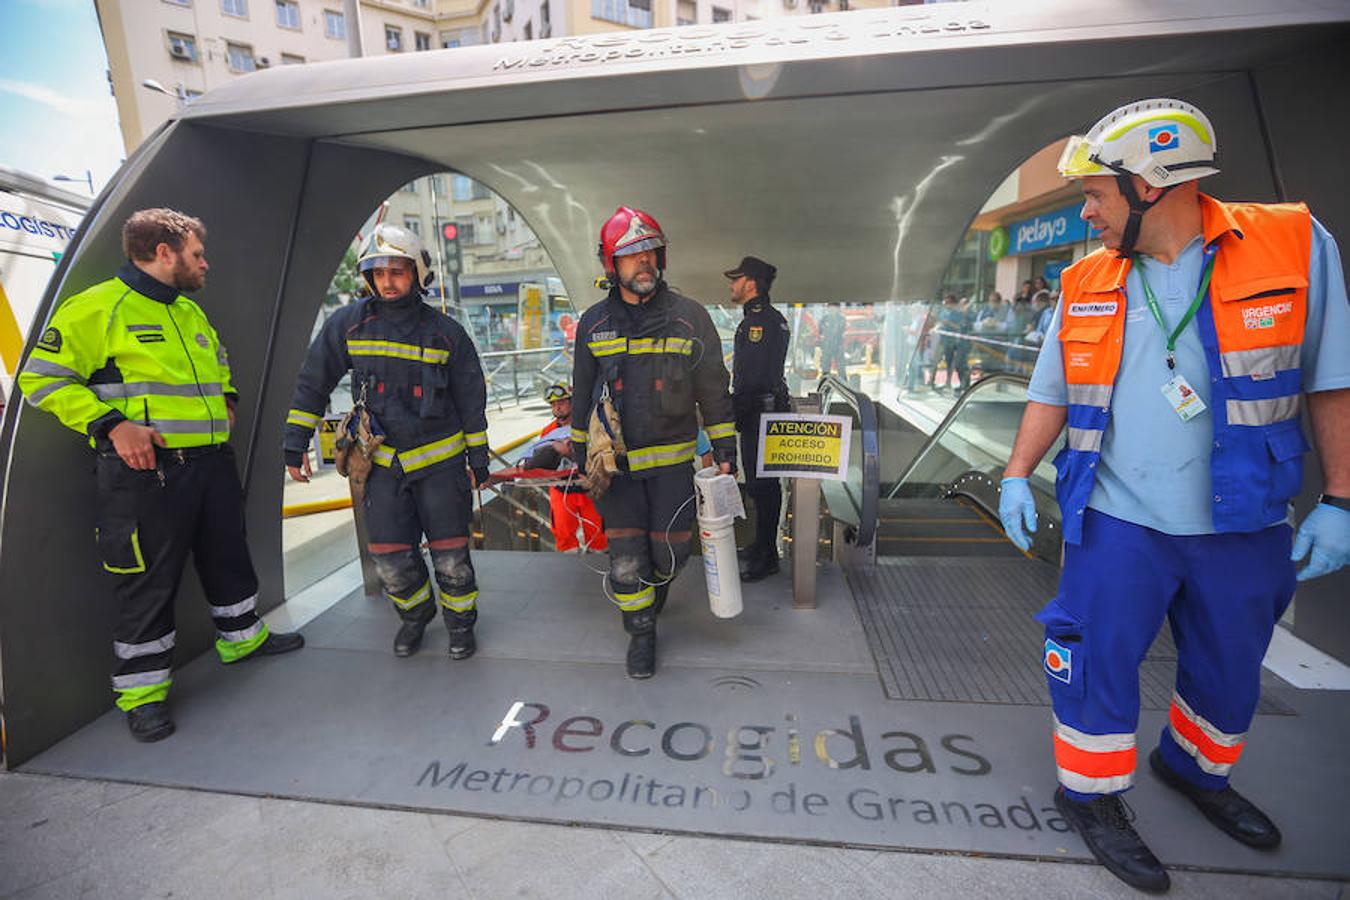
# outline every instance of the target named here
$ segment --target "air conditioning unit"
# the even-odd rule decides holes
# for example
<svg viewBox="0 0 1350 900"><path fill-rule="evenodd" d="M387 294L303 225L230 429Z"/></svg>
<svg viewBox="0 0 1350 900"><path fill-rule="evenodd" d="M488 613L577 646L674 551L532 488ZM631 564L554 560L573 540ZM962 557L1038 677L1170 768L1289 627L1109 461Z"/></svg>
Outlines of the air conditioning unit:
<svg viewBox="0 0 1350 900"><path fill-rule="evenodd" d="M192 57L191 50L184 44L180 42L171 42L169 46L169 51L171 56L176 59L191 61Z"/></svg>
<svg viewBox="0 0 1350 900"><path fill-rule="evenodd" d="M270 59L266 57L258 57L254 60L256 68L266 68L270 66Z"/></svg>

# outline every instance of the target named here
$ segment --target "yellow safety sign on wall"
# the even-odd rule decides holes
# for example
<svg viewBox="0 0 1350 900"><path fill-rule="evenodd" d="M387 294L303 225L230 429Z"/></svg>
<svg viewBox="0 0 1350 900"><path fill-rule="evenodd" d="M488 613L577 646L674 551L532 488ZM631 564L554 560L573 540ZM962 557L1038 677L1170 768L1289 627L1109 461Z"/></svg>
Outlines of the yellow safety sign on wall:
<svg viewBox="0 0 1350 900"><path fill-rule="evenodd" d="M759 457L755 464L757 477L792 477L845 480L847 476L852 421L842 416L782 413L762 415L760 420Z"/></svg>

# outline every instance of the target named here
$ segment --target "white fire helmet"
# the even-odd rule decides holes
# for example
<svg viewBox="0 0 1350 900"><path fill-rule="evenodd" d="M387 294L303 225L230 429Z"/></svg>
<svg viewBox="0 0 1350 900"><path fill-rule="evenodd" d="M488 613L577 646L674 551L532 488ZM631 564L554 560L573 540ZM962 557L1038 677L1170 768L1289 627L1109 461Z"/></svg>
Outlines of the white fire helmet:
<svg viewBox="0 0 1350 900"><path fill-rule="evenodd" d="M1217 173L1219 169L1213 165L1216 149L1216 139L1213 127L1206 115L1193 105L1180 100L1161 98L1137 101L1118 108L1099 120L1086 135L1070 137L1058 163L1059 174L1067 178L1101 175L1138 175L1154 187L1164 188Z"/></svg>
<svg viewBox="0 0 1350 900"><path fill-rule="evenodd" d="M358 269L374 291L374 286L370 269L387 267L390 259L405 259L411 261L415 268L418 292L424 292L434 280L435 274L431 267L431 258L419 236L408 230L398 226L385 223L376 226L362 244L358 260Z"/></svg>

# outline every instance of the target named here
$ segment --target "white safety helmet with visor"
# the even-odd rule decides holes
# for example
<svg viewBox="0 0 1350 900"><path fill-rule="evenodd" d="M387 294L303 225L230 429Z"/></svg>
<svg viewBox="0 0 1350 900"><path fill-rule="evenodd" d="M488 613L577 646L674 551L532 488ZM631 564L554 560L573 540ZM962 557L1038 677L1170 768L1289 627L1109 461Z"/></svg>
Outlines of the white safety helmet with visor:
<svg viewBox="0 0 1350 900"><path fill-rule="evenodd" d="M416 286L419 293L425 292L434 279L435 274L431 267L431 258L419 237L411 231L392 224L381 224L376 226L363 242L358 259L358 270L374 291L372 269L389 267L393 260L407 260L414 265Z"/></svg>

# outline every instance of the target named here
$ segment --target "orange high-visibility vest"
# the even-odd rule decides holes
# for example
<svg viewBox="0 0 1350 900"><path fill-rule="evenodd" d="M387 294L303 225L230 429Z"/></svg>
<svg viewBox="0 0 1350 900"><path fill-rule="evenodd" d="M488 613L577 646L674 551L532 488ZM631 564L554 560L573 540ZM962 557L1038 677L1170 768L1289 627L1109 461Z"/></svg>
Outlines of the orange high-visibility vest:
<svg viewBox="0 0 1350 900"><path fill-rule="evenodd" d="M1210 374L1213 449L1211 454L1212 508L1215 532L1250 532L1284 520L1289 500L1301 489L1302 457L1310 448L1299 427L1299 398L1302 388L1300 361L1306 314L1312 219L1305 204L1226 204L1200 194L1205 254L1215 260L1206 302L1195 315ZM1127 307L1125 287L1131 261L1102 248L1065 270L1062 276L1062 326L1059 334L1068 393L1068 441L1056 459L1057 491L1066 541L1080 542L1082 518L1093 488L1102 439L1110 419L1112 391L1120 369Z"/></svg>

